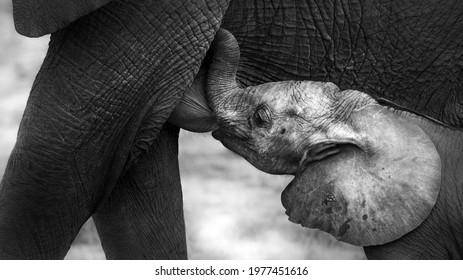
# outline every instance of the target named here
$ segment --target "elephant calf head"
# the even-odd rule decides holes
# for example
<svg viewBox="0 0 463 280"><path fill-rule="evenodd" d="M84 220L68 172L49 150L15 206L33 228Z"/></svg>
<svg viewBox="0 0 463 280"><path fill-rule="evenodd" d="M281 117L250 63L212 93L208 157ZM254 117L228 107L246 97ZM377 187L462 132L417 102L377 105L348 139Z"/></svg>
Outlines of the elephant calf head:
<svg viewBox="0 0 463 280"><path fill-rule="evenodd" d="M304 81L290 81L271 83L241 89L236 82L236 71L239 59L239 49L233 35L221 29L215 38L213 59L209 72L207 93L220 127L212 135L227 147L242 156L260 170L274 174L294 174L295 178L282 193L282 201L290 220L305 227L317 228L329 233L339 240L362 246L383 244L396 239L417 227L429 214L437 199L441 177L441 161L433 143L420 127L410 123L387 108L380 106L367 94L352 90L342 91L332 83Z"/></svg>

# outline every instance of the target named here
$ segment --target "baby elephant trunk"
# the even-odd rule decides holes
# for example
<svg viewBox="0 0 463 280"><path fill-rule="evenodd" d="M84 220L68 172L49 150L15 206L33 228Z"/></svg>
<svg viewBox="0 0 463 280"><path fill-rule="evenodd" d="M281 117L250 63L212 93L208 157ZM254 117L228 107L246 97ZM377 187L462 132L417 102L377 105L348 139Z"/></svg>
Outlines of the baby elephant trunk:
<svg viewBox="0 0 463 280"><path fill-rule="evenodd" d="M232 34L226 30L220 29L217 33L212 45L211 48L213 52L212 61L210 65L207 83L207 93L210 104L214 111L219 122L230 119L230 115L236 113L236 100L242 94L243 90L236 84L236 74L240 56L238 43Z"/></svg>

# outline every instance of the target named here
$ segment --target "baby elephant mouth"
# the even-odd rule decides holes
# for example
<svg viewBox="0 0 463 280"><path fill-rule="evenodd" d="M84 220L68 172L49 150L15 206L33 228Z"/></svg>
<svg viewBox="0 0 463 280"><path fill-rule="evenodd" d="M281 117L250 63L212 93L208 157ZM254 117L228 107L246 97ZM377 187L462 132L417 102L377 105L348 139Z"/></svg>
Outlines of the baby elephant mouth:
<svg viewBox="0 0 463 280"><path fill-rule="evenodd" d="M218 129L213 131L211 135L215 139L219 141L227 148L235 152L239 152L240 150L245 148L245 146L241 144L239 143L243 141L243 140L239 138L235 133L235 135L231 135L224 131L224 129Z"/></svg>
<svg viewBox="0 0 463 280"><path fill-rule="evenodd" d="M237 141L243 141L247 139L247 133L243 130L230 126L224 126L223 124L219 124L222 126L217 129L212 131L212 135L214 139L215 139L222 142Z"/></svg>
<svg viewBox="0 0 463 280"><path fill-rule="evenodd" d="M212 133L213 138L219 141L222 141L224 138L224 133L219 129L215 130Z"/></svg>

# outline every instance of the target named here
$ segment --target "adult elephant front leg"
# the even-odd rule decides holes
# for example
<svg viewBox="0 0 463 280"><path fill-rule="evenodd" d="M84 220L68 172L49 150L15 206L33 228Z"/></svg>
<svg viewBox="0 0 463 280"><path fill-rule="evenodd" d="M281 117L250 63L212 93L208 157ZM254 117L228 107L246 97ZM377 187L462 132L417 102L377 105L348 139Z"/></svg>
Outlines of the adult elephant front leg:
<svg viewBox="0 0 463 280"><path fill-rule="evenodd" d="M185 227L183 216L183 209L182 194L179 176L178 157L178 128L166 124L159 134L155 142L146 154L142 156L138 162L129 169L119 181L107 202L99 208L93 217L95 221L104 250L108 259L187 259Z"/></svg>
<svg viewBox="0 0 463 280"><path fill-rule="evenodd" d="M196 0L192 3L181 1L136 1L126 0L112 2L52 35L48 54L33 87L20 128L16 145L10 159L1 185L0 200L0 258L63 258L81 226L110 194L120 175L154 142L156 135L194 77L218 27L227 3ZM149 113L151 122L143 123Z"/></svg>

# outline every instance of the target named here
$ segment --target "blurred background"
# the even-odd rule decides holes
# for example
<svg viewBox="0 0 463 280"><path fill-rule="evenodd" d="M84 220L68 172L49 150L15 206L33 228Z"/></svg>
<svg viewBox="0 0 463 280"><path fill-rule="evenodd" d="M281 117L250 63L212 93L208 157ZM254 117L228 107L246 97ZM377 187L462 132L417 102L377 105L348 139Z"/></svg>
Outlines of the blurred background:
<svg viewBox="0 0 463 280"><path fill-rule="evenodd" d="M337 241L329 235L317 230L305 229L288 221L280 201L280 193L291 180L292 176L274 176L265 174L257 170L244 160L226 149L208 134L196 134L182 131L180 136L179 155L181 174L184 196L184 205L189 259L365 259L363 249ZM2 177L10 153L14 145L18 128L31 86L47 50L48 36L36 39L23 37L16 33L13 25L11 0L0 0L0 178ZM89 220L82 228L66 258L71 259L105 259L93 222Z"/></svg>

